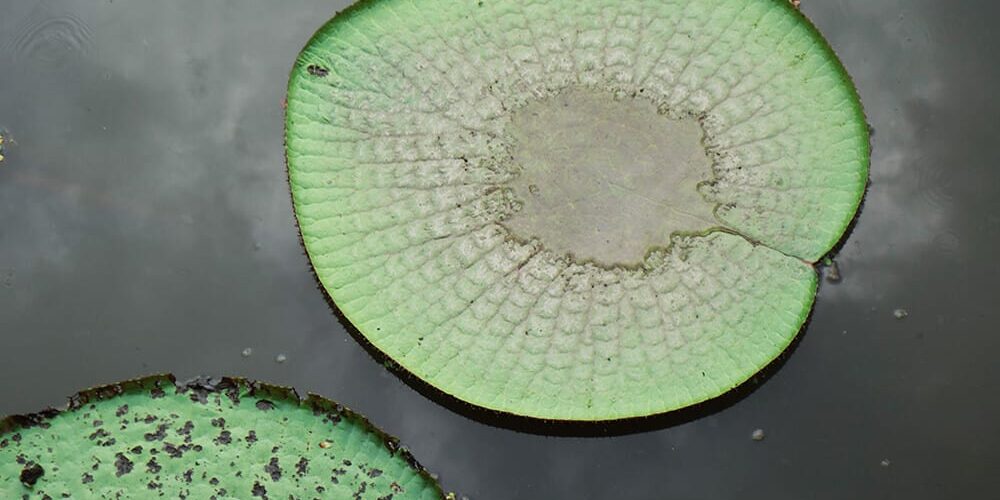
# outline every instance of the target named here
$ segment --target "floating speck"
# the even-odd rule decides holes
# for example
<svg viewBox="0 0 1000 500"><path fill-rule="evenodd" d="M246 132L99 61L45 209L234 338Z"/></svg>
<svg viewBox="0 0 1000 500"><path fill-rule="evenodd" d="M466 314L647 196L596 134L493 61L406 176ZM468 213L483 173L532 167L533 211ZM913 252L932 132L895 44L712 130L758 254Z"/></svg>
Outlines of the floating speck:
<svg viewBox="0 0 1000 500"><path fill-rule="evenodd" d="M325 440L319 443L320 448L326 449L330 448L333 444L329 441Z"/></svg>
<svg viewBox="0 0 1000 500"><path fill-rule="evenodd" d="M278 363L283 363L287 360L287 356L284 354L279 354L275 357L275 361Z"/></svg>
<svg viewBox="0 0 1000 500"><path fill-rule="evenodd" d="M763 430L758 428L753 431L751 435L751 439L755 441L760 441L764 440L765 436L765 434Z"/></svg>
<svg viewBox="0 0 1000 500"><path fill-rule="evenodd" d="M241 353L241 355L245 358L251 356L252 352L252 348L248 347L244 349L243 349Z"/></svg>
<svg viewBox="0 0 1000 500"><path fill-rule="evenodd" d="M884 467L889 467L891 463L889 459L883 459L880 463L881 466Z"/></svg>
<svg viewBox="0 0 1000 500"><path fill-rule="evenodd" d="M831 261L830 265L826 269L825 277L827 282L832 283L839 283L842 279L839 269L839 267L836 261Z"/></svg>
<svg viewBox="0 0 1000 500"><path fill-rule="evenodd" d="M906 318L909 314L907 310L902 308L898 308L893 311L893 314L896 319L901 319L899 320Z"/></svg>

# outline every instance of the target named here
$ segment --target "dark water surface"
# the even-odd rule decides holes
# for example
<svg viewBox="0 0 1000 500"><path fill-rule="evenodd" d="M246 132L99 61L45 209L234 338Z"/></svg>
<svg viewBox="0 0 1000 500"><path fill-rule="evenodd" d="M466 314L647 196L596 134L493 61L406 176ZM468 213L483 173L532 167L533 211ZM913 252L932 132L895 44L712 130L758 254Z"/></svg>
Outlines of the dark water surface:
<svg viewBox="0 0 1000 500"><path fill-rule="evenodd" d="M403 440L448 488L478 499L535 498L807 499L874 498L996 498L1000 484L1000 315L996 250L1000 245L1000 67L997 2L918 0L805 0L803 8L827 36L855 78L875 131L872 185L861 221L838 259L844 281L823 285L811 325L793 356L765 385L727 409L672 427L615 437L546 437L492 427L454 413L410 388L376 362L344 331L316 288L295 232L283 166L281 105L289 66L312 32L346 3L333 1L0 1L0 127L9 133L0 173L0 414L38 410L86 386L168 370L180 376L240 374L323 394L351 406ZM749 439L755 428L766 430L763 442ZM899 307L910 312L902 321L892 314Z"/></svg>

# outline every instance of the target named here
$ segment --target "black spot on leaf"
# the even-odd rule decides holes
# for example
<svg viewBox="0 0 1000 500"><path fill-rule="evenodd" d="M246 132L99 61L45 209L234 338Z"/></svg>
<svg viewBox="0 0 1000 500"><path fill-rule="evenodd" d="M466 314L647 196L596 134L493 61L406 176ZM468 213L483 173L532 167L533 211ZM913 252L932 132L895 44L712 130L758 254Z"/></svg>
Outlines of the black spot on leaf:
<svg viewBox="0 0 1000 500"><path fill-rule="evenodd" d="M326 77L329 73L329 69L314 64L307 66L307 72L312 75L318 77Z"/></svg>
<svg viewBox="0 0 1000 500"><path fill-rule="evenodd" d="M115 462L116 472L116 477L120 477L129 473L132 472L134 465L132 461L128 459L125 455L121 453L117 453Z"/></svg>
<svg viewBox="0 0 1000 500"><path fill-rule="evenodd" d="M44 474L44 470L42 466L36 463L28 463L22 470L19 476L21 483L28 487L33 487Z"/></svg>
<svg viewBox="0 0 1000 500"><path fill-rule="evenodd" d="M280 467L278 458L272 456L268 464L264 466L264 471L268 473L273 481L277 481L281 479L282 471Z"/></svg>
<svg viewBox="0 0 1000 500"><path fill-rule="evenodd" d="M267 491L265 487L258 482L256 480L251 491L252 495L255 497L267 498Z"/></svg>
<svg viewBox="0 0 1000 500"><path fill-rule="evenodd" d="M157 428L156 433L145 433L144 436L145 440L150 442L155 441L159 441L164 439L166 435L166 430L168 426L165 424L160 424Z"/></svg>
<svg viewBox="0 0 1000 500"><path fill-rule="evenodd" d="M213 441L217 444L226 445L230 444L232 440L231 436L231 432L227 430L223 430Z"/></svg>

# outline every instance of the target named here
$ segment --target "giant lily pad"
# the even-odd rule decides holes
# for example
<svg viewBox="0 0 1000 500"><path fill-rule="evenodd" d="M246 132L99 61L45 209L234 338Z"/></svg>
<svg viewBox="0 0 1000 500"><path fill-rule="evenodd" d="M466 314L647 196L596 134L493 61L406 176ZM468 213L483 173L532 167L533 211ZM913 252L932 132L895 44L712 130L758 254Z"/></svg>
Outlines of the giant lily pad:
<svg viewBox="0 0 1000 500"><path fill-rule="evenodd" d="M869 133L856 91L838 59L811 23L786 0L558 0L544 1L369 0L351 7L321 28L298 57L288 85L286 149L292 195L303 241L320 282L338 307L364 337L402 367L441 391L480 407L537 418L594 421L637 417L674 410L721 395L747 380L789 346L811 311L817 286L815 263L835 246L857 212L868 179Z"/></svg>
<svg viewBox="0 0 1000 500"><path fill-rule="evenodd" d="M219 498L406 498L443 499L441 488L399 443L350 410L315 395L301 401L292 390L236 379L204 380L178 385L171 376L156 376L84 391L72 398L68 411L52 410L35 415L8 417L0 422L0 498Z"/></svg>

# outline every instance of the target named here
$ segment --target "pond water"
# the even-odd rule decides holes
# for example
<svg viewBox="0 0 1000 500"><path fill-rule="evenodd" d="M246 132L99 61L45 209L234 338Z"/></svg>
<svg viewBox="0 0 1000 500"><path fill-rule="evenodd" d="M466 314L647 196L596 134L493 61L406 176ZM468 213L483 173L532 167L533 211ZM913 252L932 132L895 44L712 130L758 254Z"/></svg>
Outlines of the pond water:
<svg viewBox="0 0 1000 500"><path fill-rule="evenodd" d="M1000 244L1000 147L1000 103L994 93L1000 85L1000 38L993 26L1000 5L983 2L828 0L803 2L803 9L829 38L857 83L875 132L872 183L861 219L837 260L843 281L823 284L811 322L792 356L757 390L702 412L596 437L539 435L550 430L471 418L422 395L387 370L347 334L318 291L296 233L284 174L282 103L288 70L308 37L346 1L17 2L4 0L0 4L0 124L5 136L0 178L0 414L27 412L60 403L79 388L155 372L172 372L179 376L238 374L320 393L358 410L406 443L447 488L476 499L533 498L984 498L1000 485L995 472L1000 453L1000 372L995 250Z"/></svg>

